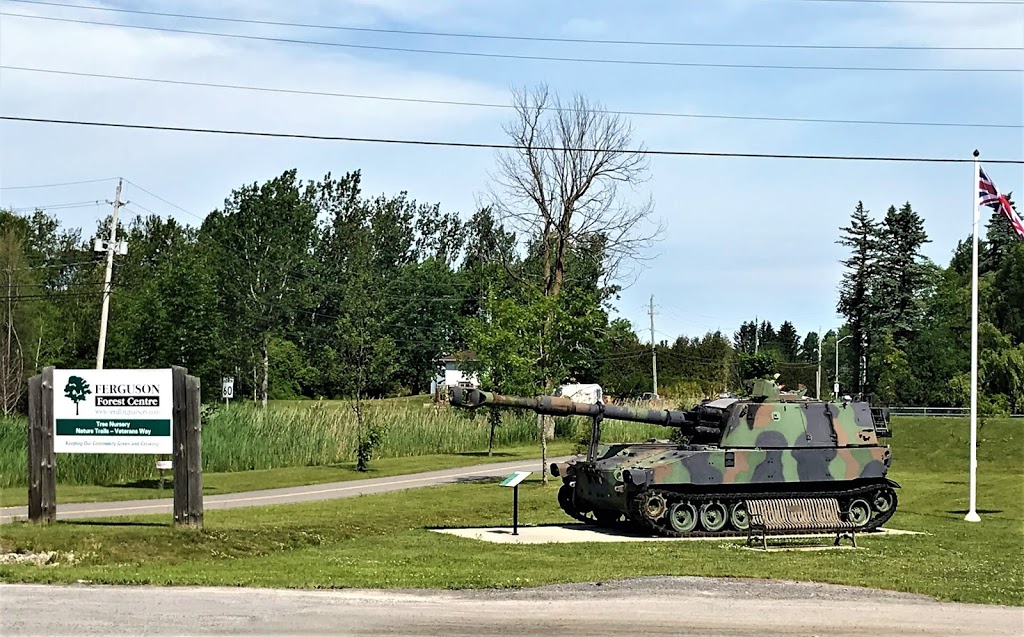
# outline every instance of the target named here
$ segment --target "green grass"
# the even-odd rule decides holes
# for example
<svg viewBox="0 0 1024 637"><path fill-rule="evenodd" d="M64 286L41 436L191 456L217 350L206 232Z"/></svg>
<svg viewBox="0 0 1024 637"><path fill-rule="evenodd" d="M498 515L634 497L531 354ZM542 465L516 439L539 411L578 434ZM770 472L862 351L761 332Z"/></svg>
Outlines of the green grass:
<svg viewBox="0 0 1024 637"><path fill-rule="evenodd" d="M171 529L167 515L43 525L22 524L0 527L0 545L5 551L70 551L81 561L44 566L0 565L0 581L71 582L172 585L196 584L307 587L512 587L654 575L693 575L793 579L865 586L932 595L939 599L1024 606L1024 421L993 420L982 430L979 454L979 507L983 520L978 525L962 521L967 502L967 426L958 419L897 419L893 424L894 467L890 475L902 484L899 509L889 526L927 532L926 536L858 537L863 550L798 553L765 553L747 550L732 542L601 543L565 545L497 545L433 533L426 528L509 524L510 493L492 484L471 483L317 503L207 512L202 531ZM534 480L520 490L521 519L525 525L568 521L555 504L556 483L543 487Z"/></svg>
<svg viewBox="0 0 1024 637"><path fill-rule="evenodd" d="M499 449L491 457L484 452L392 458L374 460L366 472L356 471L354 462L323 466L298 467L219 473L203 473L203 493L210 495L353 480L378 478L483 464L540 458L540 450L536 445ZM169 471L164 489L160 491L158 479L149 479L122 485L73 485L59 484L57 490L58 505L71 503L169 498L174 494ZM0 506L25 506L27 502L27 487L7 487L0 490ZM567 441L553 441L549 446L550 457L571 454L574 445Z"/></svg>
<svg viewBox="0 0 1024 637"><path fill-rule="evenodd" d="M293 467L329 466L354 462L358 436L356 416L349 401L278 401L265 412L248 404L236 404L227 409L219 407L203 416L203 469L207 474ZM364 402L365 424L385 431L375 453L375 458L398 458L469 453L487 450L489 430L486 414L431 404L430 399L422 396ZM152 455L60 454L57 458L57 482L67 485L125 485L159 478ZM27 445L24 419L0 419L0 488L25 486L27 479ZM501 449L535 444L538 439L536 416L528 413L506 411L496 434L495 447ZM664 428L628 423L611 423L605 428L607 441L637 440L655 436L667 437L670 432ZM556 433L561 438L580 439L587 424L558 418Z"/></svg>

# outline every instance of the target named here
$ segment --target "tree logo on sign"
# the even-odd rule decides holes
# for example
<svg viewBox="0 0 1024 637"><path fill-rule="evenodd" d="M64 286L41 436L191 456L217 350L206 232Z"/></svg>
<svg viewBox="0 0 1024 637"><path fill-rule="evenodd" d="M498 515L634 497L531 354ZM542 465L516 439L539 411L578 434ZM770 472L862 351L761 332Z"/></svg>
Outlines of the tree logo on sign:
<svg viewBox="0 0 1024 637"><path fill-rule="evenodd" d="M91 393L88 382L84 378L77 376L71 376L64 388L65 396L75 403L76 411L76 416L79 415L79 403L85 400L87 394Z"/></svg>

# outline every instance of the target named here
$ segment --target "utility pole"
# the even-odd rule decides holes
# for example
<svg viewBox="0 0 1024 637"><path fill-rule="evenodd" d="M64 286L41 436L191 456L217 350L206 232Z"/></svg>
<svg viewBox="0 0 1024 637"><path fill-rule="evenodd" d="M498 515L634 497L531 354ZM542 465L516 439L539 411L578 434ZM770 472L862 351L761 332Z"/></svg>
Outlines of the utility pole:
<svg viewBox="0 0 1024 637"><path fill-rule="evenodd" d="M839 382L839 345L842 341L852 337L852 334L845 336L842 338L838 338L838 329L836 332L837 339L835 345L835 373L833 391L835 395L835 400L839 401L839 391L840 387Z"/></svg>
<svg viewBox="0 0 1024 637"><path fill-rule="evenodd" d="M754 354L756 355L758 353L759 331L759 327L758 318L755 314L755 319L754 323L755 329L755 350Z"/></svg>
<svg viewBox="0 0 1024 637"><path fill-rule="evenodd" d="M112 214L109 239L104 247L102 240L96 240L93 251L100 252L106 251L107 255L99 337L97 356L97 369L102 369L103 365L111 288L111 283L113 259L115 250L122 254L126 253L127 244L118 244L116 237L117 220L120 207L127 203L120 200L122 189L122 179L119 179L116 191Z"/></svg>
<svg viewBox="0 0 1024 637"><path fill-rule="evenodd" d="M818 360L818 364L816 382L816 399L820 400L821 394L822 364L822 340L823 342L821 327L819 326L817 337Z"/></svg>
<svg viewBox="0 0 1024 637"><path fill-rule="evenodd" d="M654 318L654 297L652 294L650 301L649 313L650 319L651 346L652 364L653 388L652 397L656 398L658 394L657 366L655 341Z"/></svg>

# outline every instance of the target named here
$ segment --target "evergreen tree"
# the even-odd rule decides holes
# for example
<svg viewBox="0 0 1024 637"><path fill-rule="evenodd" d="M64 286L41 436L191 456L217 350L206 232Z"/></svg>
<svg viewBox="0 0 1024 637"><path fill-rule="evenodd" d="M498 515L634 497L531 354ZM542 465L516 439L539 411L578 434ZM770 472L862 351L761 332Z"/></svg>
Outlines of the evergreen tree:
<svg viewBox="0 0 1024 637"><path fill-rule="evenodd" d="M806 334L800 347L798 359L802 362L816 364L819 359L820 338L818 333L813 331Z"/></svg>
<svg viewBox="0 0 1024 637"><path fill-rule="evenodd" d="M873 286L877 270L878 250L878 229L874 220L870 218L862 202L858 202L849 225L840 229L843 233L837 243L850 248L851 256L841 262L847 270L843 275L837 307L837 312L846 317L852 336L849 349L853 363L855 386L859 392L864 392L866 383L864 364L868 349L871 324Z"/></svg>
<svg viewBox="0 0 1024 637"><path fill-rule="evenodd" d="M979 246L979 273L983 275L1000 269L1006 256L1014 244L1020 240L1017 236L1006 218L998 211L993 211L989 219L983 244ZM1011 197L1012 193L1008 193L1007 198L1011 206L1015 209L1015 205Z"/></svg>
<svg viewBox="0 0 1024 637"><path fill-rule="evenodd" d="M758 338L757 351L760 352L766 350L774 350L778 351L778 337L770 321L761 321L758 331Z"/></svg>
<svg viewBox="0 0 1024 637"><path fill-rule="evenodd" d="M894 347L904 349L911 335L916 332L920 324L922 305L921 295L927 279L928 265L921 253L922 246L929 241L920 216L907 201L899 210L891 206L888 210L879 232L877 268L872 292L875 324L892 330Z"/></svg>
<svg viewBox="0 0 1024 637"><path fill-rule="evenodd" d="M736 351L746 354L753 354L755 350L755 344L757 325L752 321L742 323L739 329L733 334L733 346Z"/></svg>
<svg viewBox="0 0 1024 637"><path fill-rule="evenodd" d="M800 350L800 339L795 327L789 320L783 322L779 329L777 336L777 347L781 355L783 361L792 363L797 361Z"/></svg>

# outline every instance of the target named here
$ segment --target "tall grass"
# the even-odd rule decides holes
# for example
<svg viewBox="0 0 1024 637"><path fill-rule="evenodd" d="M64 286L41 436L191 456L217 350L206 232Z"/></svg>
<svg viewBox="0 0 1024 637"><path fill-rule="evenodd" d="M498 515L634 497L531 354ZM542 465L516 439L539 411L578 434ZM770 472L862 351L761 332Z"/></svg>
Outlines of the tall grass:
<svg viewBox="0 0 1024 637"><path fill-rule="evenodd" d="M293 402L277 404L265 411L244 403L204 410L202 440L204 471L221 472L301 466L315 466L354 462L358 438L357 421L350 402L333 401L327 402ZM485 413L433 406L425 401L387 402L363 402L364 425L384 431L382 441L373 452L376 458L486 451L490 429ZM58 480L65 484L126 484L156 477L153 455L61 454L57 459ZM27 484L26 424L24 418L0 419L0 488ZM539 443L537 420L533 413L504 411L495 439L495 448L530 445ZM667 438L671 430L606 420L603 429L603 440L610 442L641 440L653 437ZM577 442L589 436L589 422L582 418L556 418L556 438Z"/></svg>

